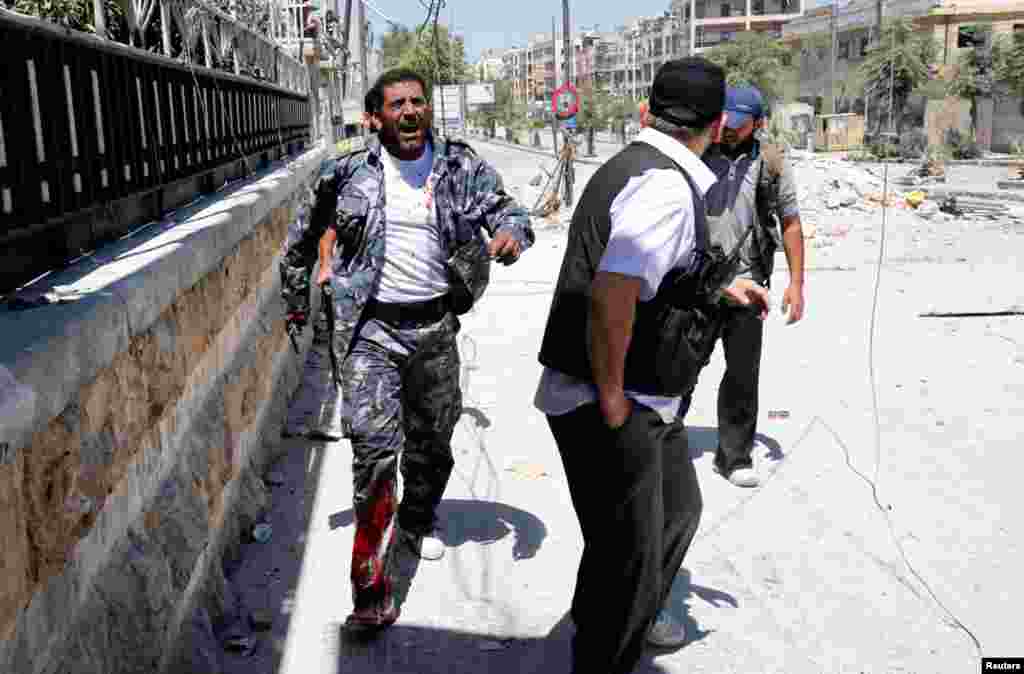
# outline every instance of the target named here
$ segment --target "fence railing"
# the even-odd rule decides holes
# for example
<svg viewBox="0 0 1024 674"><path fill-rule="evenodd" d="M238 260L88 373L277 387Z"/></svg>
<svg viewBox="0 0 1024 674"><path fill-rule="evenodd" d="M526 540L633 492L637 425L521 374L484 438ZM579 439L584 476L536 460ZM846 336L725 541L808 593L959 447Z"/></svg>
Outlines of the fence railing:
<svg viewBox="0 0 1024 674"><path fill-rule="evenodd" d="M4 75L0 82L0 295L8 292L43 272L92 249L100 241L144 223L120 222L121 231L96 231L89 218L77 217L129 196L148 193L170 183L205 174L241 158L303 143L308 139L312 110L307 95L284 87L185 63L0 9L0 62Z"/></svg>

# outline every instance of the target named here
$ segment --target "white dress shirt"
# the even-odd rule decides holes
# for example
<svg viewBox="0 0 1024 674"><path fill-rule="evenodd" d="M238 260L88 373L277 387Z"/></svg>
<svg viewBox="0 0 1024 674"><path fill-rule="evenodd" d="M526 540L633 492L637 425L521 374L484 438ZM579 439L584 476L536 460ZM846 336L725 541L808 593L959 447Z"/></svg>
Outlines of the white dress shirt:
<svg viewBox="0 0 1024 674"><path fill-rule="evenodd" d="M665 275L673 268L687 268L692 264L695 245L695 224L692 192L684 175L674 169L652 169L630 179L613 202L610 210L611 226L608 243L599 265L599 271L612 272L641 279L640 301L648 301L654 297ZM583 405L597 401L598 393L595 384L545 367L535 397L535 406L546 415L556 416L568 413ZM680 142L654 129L648 128L641 131L634 141L647 143L672 159L687 172L703 196L716 181L716 176L699 157ZM666 423L673 422L681 397L654 396L626 390L625 396L657 411Z"/></svg>

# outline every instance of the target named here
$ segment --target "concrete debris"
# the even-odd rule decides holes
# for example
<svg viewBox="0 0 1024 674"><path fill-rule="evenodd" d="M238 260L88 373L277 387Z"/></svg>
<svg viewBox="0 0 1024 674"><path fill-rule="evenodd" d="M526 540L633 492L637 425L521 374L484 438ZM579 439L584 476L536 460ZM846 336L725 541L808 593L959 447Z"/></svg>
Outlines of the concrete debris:
<svg viewBox="0 0 1024 674"><path fill-rule="evenodd" d="M940 204L934 201L924 201L917 207L916 212L920 217L927 218L931 218L940 213Z"/></svg>
<svg viewBox="0 0 1024 674"><path fill-rule="evenodd" d="M517 476L532 479L536 479L550 475L543 467L533 464L515 464L505 469L507 473L510 472Z"/></svg>

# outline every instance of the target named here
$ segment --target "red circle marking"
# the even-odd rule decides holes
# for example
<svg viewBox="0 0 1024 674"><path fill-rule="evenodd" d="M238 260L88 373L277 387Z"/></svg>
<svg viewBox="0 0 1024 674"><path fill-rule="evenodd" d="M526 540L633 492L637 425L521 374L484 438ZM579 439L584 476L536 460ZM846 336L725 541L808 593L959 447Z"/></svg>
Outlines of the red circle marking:
<svg viewBox="0 0 1024 674"><path fill-rule="evenodd" d="M570 83L565 83L559 87L553 92L552 99L552 111L556 117L563 120L576 115L579 109L579 95L575 87ZM563 111L559 110L559 101L566 93L573 97L567 109Z"/></svg>

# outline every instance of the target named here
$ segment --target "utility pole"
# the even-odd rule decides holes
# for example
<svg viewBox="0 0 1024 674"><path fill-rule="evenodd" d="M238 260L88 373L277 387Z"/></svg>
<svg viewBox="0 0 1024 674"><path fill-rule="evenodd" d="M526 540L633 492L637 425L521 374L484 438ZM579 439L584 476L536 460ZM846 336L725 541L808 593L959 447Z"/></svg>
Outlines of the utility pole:
<svg viewBox="0 0 1024 674"><path fill-rule="evenodd" d="M690 14L689 21L690 23L689 28L690 38L689 55L692 56L696 54L696 19L697 21L696 12L696 0L690 0Z"/></svg>
<svg viewBox="0 0 1024 674"><path fill-rule="evenodd" d="M571 40L570 15L569 0L563 0L563 36L564 54L563 75L565 83L571 83L572 79L572 66L573 54Z"/></svg>
<svg viewBox="0 0 1024 674"><path fill-rule="evenodd" d="M361 96L360 101L364 101L369 88L368 82L367 63L366 64L367 54L366 26L365 9L361 0L357 0L358 9L357 13L359 20L360 54ZM364 137L368 134L368 129L361 127L361 132Z"/></svg>
<svg viewBox="0 0 1024 674"><path fill-rule="evenodd" d="M554 93L558 88L559 68L556 25L556 18L552 15L552 28L551 41L553 49L554 67L554 87L551 93L552 99L554 98ZM557 134L558 120L556 115L552 114L552 125L553 151L556 157L558 156L558 136Z"/></svg>
<svg viewBox="0 0 1024 674"><path fill-rule="evenodd" d="M350 54L350 47L352 0L345 0L345 6L342 27L342 33L341 42L343 46L342 58L341 95L343 103L347 99L348 93Z"/></svg>
<svg viewBox="0 0 1024 674"><path fill-rule="evenodd" d="M895 68L894 55L895 57L895 47L896 31L892 30L892 49L890 55L890 80L889 103L889 128L890 132L894 132L893 114L894 116L894 90Z"/></svg>
<svg viewBox="0 0 1024 674"><path fill-rule="evenodd" d="M830 18L830 25L831 47L829 88L830 98L830 113L835 115L836 111L836 91L835 74L836 62L837 40L837 15L839 8L838 0L833 0Z"/></svg>
<svg viewBox="0 0 1024 674"><path fill-rule="evenodd" d="M571 84L571 75L572 69L571 64L574 59L571 40L569 0L563 0L563 29L564 61L564 78L566 84ZM567 159L564 200L567 207L571 209L573 200L574 167L570 148L565 148ZM572 132L566 134L565 143L572 143Z"/></svg>

